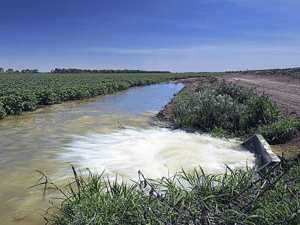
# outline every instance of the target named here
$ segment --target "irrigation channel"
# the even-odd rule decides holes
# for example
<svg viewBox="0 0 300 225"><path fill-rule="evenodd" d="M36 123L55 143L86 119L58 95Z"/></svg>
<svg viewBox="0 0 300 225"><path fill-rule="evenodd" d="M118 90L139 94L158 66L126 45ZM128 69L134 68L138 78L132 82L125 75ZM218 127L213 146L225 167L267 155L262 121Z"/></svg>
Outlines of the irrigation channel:
<svg viewBox="0 0 300 225"><path fill-rule="evenodd" d="M81 101L66 102L57 105L42 107L33 112L28 112L18 116L10 116L0 121L0 224L44 224L44 220L34 210L42 213L41 209L46 209L49 205L48 200L42 201L42 192L40 188L28 189L26 188L36 183L40 176L35 170L45 171L49 177L60 185L66 184L66 179L72 176L71 166L66 162L71 162L75 167L84 169L88 167L99 172L105 170L108 175L118 175L124 178L136 179L138 170L142 171L144 175L150 178L156 178L173 174L183 168L188 172L200 164L207 173L225 172L225 163L232 168L244 168L247 162L250 167L254 161L254 156L249 152L241 147L239 142L234 140L227 141L213 138L208 135L203 135L176 130L169 130L151 125L155 119L155 114L161 109L183 88L183 84L177 84L169 83L136 88L114 94Z"/></svg>

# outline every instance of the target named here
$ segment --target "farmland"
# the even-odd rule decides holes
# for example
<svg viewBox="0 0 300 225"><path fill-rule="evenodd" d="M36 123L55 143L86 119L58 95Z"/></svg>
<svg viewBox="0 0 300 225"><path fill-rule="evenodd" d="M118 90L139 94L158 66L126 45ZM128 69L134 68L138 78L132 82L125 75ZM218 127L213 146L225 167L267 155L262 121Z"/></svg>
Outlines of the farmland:
<svg viewBox="0 0 300 225"><path fill-rule="evenodd" d="M60 103L64 101L84 99L115 92L137 86L141 86L169 81L188 77L205 76L220 75L225 73L201 73L197 74L179 73L145 73L143 74L0 74L0 119L1 119L8 115L16 115L20 114L24 111L32 111L41 105L50 105Z"/></svg>
<svg viewBox="0 0 300 225"><path fill-rule="evenodd" d="M298 67L294 68L278 69L256 70L251 70L243 71L244 74L251 74L255 73L257 74L271 76L269 75L280 76L284 76L291 77L299 79L300 77L300 68Z"/></svg>
<svg viewBox="0 0 300 225"><path fill-rule="evenodd" d="M207 175L202 171L188 174L183 170L173 177L154 180L147 179L139 172L140 178L133 186L108 180L101 175L91 173L88 182L76 173L74 167L74 184L76 181L76 188L65 194L72 197L66 198L60 208L62 213L58 217L46 214L48 222L64 224L75 223L84 224L92 222L96 224L112 223L117 224L174 224L299 224L299 189L299 158L288 162L284 159L259 177L252 168L245 171L227 169L229 170L223 174L213 175ZM181 93L173 100L173 114L175 109L175 118L178 125L184 127L199 127L207 131L219 132L219 136L227 132L235 135L243 133L245 135L258 131L257 127L262 127L261 133L271 142L285 142L299 130L299 121L288 117L280 118L280 111L271 102L267 95L255 96L254 89L222 82L214 87L198 85L196 90ZM47 178L46 174L42 173L42 178ZM214 80L209 78L209 83ZM188 183L188 189L184 184ZM45 185L42 180L41 185ZM169 117L173 115L164 115Z"/></svg>
<svg viewBox="0 0 300 225"><path fill-rule="evenodd" d="M71 162L74 158L53 161L53 151L56 158L60 158L60 152L67 152L64 146L78 146L79 159L85 163L93 161L100 152L98 141L111 136L112 140L124 132L127 140L132 140L125 131L130 132L130 127L136 124L138 129L143 128L141 120L134 114L123 115L134 108L138 108L136 96L147 104L162 98L162 94L149 102L140 94L131 95L130 100L135 103L129 106L130 110L123 109L115 117L116 108L125 108L120 102L125 102L121 92L120 100L114 101L107 96L108 104L102 104L102 97L84 101L67 102L71 100L79 100L112 93L133 87L171 81L191 77L196 90L177 95L177 101L181 102L177 116L179 126L198 127L209 132L242 135L256 131L257 125L265 128L261 131L271 135L269 139L274 142L274 131L280 141L287 141L286 130L293 128L298 132L300 121L283 118L267 96L257 98L252 88L248 88L222 83L215 87L204 87L202 82L216 85L221 78L209 77L213 75L225 75L225 73L144 74L0 74L0 106L3 116L20 114L25 111L32 111L41 105L64 104L48 107L42 107L35 112L6 118L2 121L2 138L3 158L2 165L11 180L20 182L22 188L34 185L35 181L32 170L22 179L13 175L11 171L28 170L28 167L45 171L56 180L72 171L62 165L67 160ZM197 168L193 173L183 170L173 177L152 180L145 178L139 172L139 182L132 184L120 184L95 173L90 173L88 178L79 176L74 170L74 189L65 192L68 197L59 208L60 214L46 214L44 218L53 223L66 224L73 223L80 224L127 223L138 223L142 221L152 224L167 222L171 224L175 223L208 224L230 224L234 223L247 224L294 224L299 222L299 159L289 162L283 160L259 179L253 169L231 171L229 167L224 174L210 175ZM195 102L200 106L204 101L194 101L200 94L209 99L207 107L219 99L211 110L204 109L202 113L192 111ZM41 180L41 187L58 189L44 172L40 172L47 181ZM8 182L3 195L3 202L9 202L7 190L13 189ZM114 160L109 162L108 167L116 164L116 154L109 145L108 152L114 154ZM153 144L161 139L166 142L163 137L155 136L149 149L156 148ZM227 114L216 106L222 106L223 98ZM204 124L200 116L208 116L208 124ZM176 185L183 180L191 187ZM83 135L88 147L85 146L78 135ZM188 142L182 142L182 147L189 148ZM254 117L261 116L254 121L249 112L253 113ZM62 172L55 176L51 175L57 172L59 167ZM169 159L177 153L173 152L167 155ZM121 126L111 125L116 123L122 121ZM83 155L93 157L84 160ZM165 187L162 195L159 187ZM85 165L81 167L75 163L79 169L85 168ZM147 161L142 158L142 165ZM127 92L138 90L133 88ZM138 120L134 124L132 118ZM107 129L99 130L107 125ZM20 203L16 202L13 209ZM263 109L262 113L255 111ZM136 156L132 162L137 162ZM180 165L185 160L180 159ZM151 165L155 160L149 160ZM142 173L150 172L145 169ZM278 117L280 122L276 124ZM117 149L123 146L117 145Z"/></svg>

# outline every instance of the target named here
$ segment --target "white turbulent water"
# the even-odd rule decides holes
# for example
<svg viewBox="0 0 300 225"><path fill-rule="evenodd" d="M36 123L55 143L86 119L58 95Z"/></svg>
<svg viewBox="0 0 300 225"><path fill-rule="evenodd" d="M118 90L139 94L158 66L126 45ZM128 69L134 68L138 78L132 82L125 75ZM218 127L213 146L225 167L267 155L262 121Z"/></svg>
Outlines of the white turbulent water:
<svg viewBox="0 0 300 225"><path fill-rule="evenodd" d="M136 179L138 170L142 171L147 177L154 178L171 175L179 171L183 168L186 172L191 172L200 165L206 173L220 173L224 172L226 168L225 163L232 169L249 167L253 166L254 160L254 155L241 146L240 142L232 140L222 140L206 135L195 133L188 133L178 130L173 131L166 129L156 128L158 129L124 129L106 134L92 133L76 137L76 141L71 142L65 148L69 151L66 151L59 156L81 167L95 168L99 173L105 170L107 174L117 174L123 177Z"/></svg>
<svg viewBox="0 0 300 225"><path fill-rule="evenodd" d="M156 112L161 109L183 88L183 84L160 84L136 88L114 94L81 101L67 102L57 105L42 107L33 112L28 112L18 116L10 116L0 121L0 203L0 224L10 225L21 224L39 225L45 223L40 215L34 212L37 210L41 213L50 206L48 202L49 197L58 193L47 191L47 201L41 201L42 192L40 188L27 189L27 187L34 185L41 176L35 170L44 171L59 187L64 187L68 182L68 178L72 177L72 171L67 161L72 162L75 167L82 170L86 167L95 168L99 173L106 169L106 173L114 176L118 174L125 178L137 180L137 173L140 169L147 177L156 178L170 174L180 171L182 166L188 172L201 165L207 173L216 172L223 172L225 169L224 162L232 168L245 168L246 162L251 166L254 159L253 155L241 147L240 143L233 140L225 141L213 138L207 135L191 134L179 130L173 131L151 127ZM117 121L122 122L127 129L119 129Z"/></svg>

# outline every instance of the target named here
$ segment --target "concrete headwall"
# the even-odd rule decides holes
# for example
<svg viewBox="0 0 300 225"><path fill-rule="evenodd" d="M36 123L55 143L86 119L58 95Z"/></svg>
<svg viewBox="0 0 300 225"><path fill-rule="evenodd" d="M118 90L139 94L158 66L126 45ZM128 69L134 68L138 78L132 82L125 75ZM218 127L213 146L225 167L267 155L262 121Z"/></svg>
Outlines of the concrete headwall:
<svg viewBox="0 0 300 225"><path fill-rule="evenodd" d="M255 134L257 135L254 135L243 143L244 146L248 148L250 152L254 153L256 157L256 163L258 166L258 170L260 171L269 166L271 166L276 163L281 161L280 160L275 153L271 150L269 145L264 138L260 135Z"/></svg>

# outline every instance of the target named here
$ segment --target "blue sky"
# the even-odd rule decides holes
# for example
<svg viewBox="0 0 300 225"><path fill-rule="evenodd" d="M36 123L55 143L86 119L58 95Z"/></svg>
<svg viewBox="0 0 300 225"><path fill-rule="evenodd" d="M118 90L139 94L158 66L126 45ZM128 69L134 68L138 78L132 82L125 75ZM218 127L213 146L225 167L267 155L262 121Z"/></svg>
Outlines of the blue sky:
<svg viewBox="0 0 300 225"><path fill-rule="evenodd" d="M49 71L55 68L114 69L129 69L187 71L218 71L294 67L300 66L300 0L295 0L0 0L0 67L17 69L36 68L42 71Z"/></svg>

